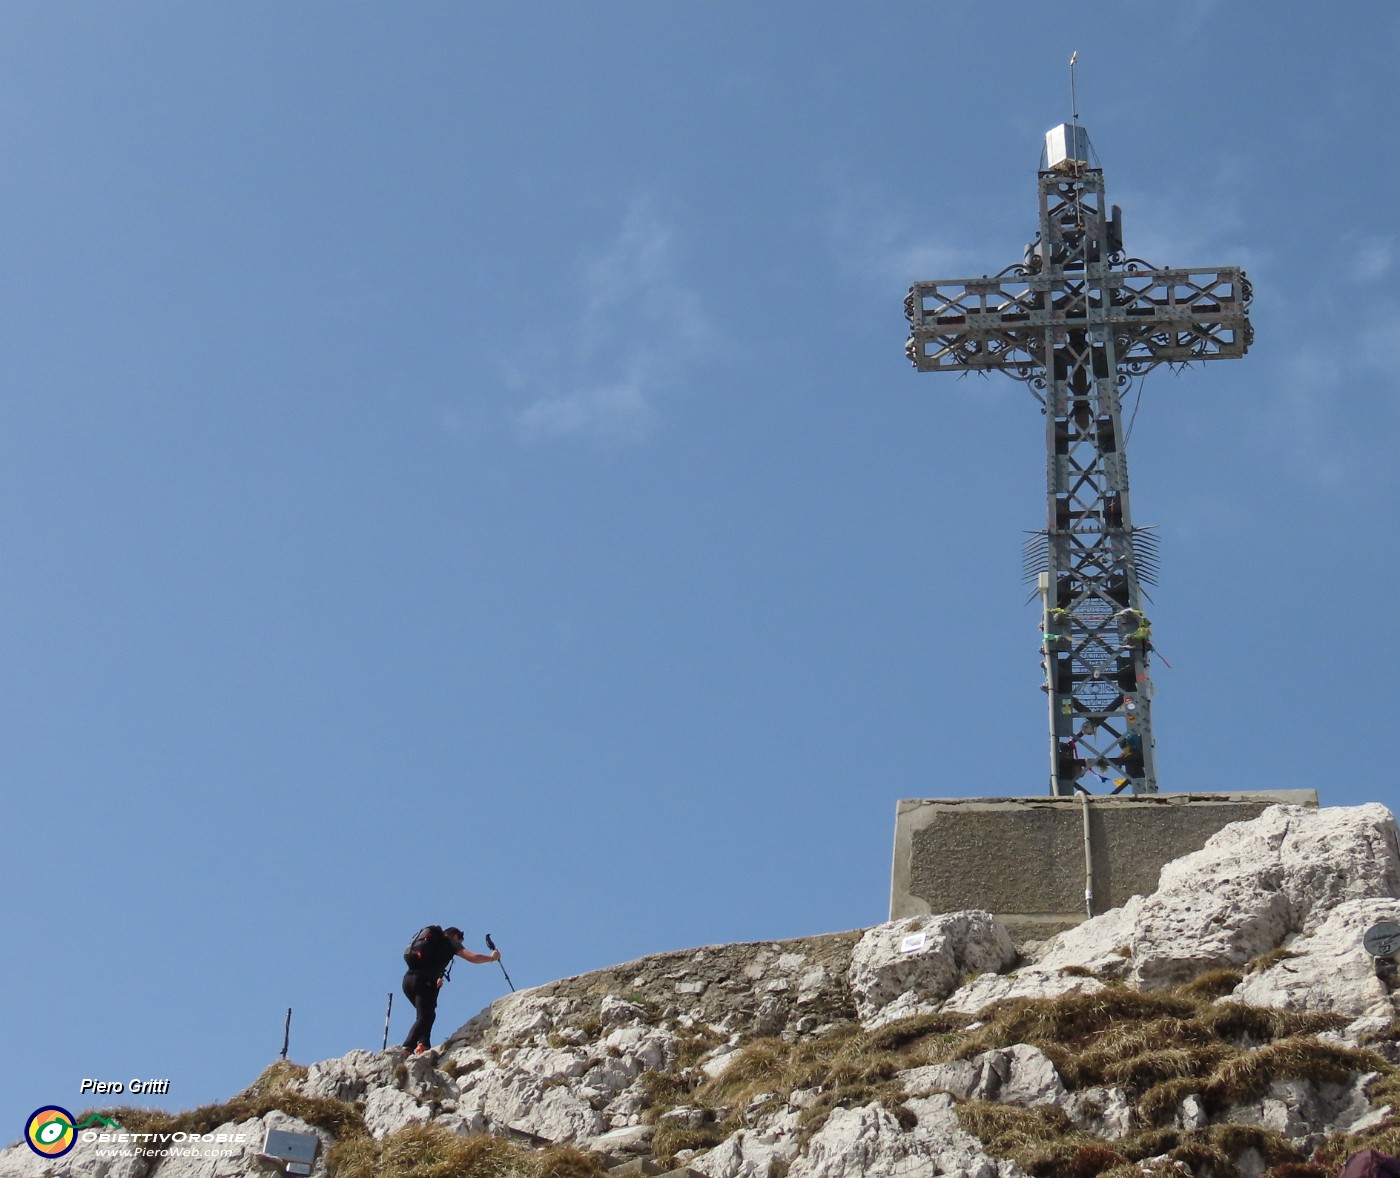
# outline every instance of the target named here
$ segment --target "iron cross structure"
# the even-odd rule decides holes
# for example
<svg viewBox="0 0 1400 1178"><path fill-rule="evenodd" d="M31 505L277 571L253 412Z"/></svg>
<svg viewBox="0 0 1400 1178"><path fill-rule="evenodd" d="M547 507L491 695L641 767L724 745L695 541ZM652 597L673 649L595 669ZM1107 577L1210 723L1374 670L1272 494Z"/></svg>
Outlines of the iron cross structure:
<svg viewBox="0 0 1400 1178"><path fill-rule="evenodd" d="M1141 582L1155 583L1157 551L1152 529L1133 526L1121 407L1131 383L1156 366L1243 356L1251 341L1249 282L1239 268L1161 269L1123 253L1121 211L1105 208L1103 171L1094 165L1085 128L1070 122L1049 131L1039 180L1039 232L1020 262L990 277L917 282L904 302L912 330L905 351L919 372L1002 372L1029 385L1046 415L1047 523L1027 544L1027 580L1038 580L1044 611L1041 648L1049 703L1051 795L1089 792L1082 779L1096 777L1113 792L1157 793L1151 706L1151 626L1143 610Z"/></svg>

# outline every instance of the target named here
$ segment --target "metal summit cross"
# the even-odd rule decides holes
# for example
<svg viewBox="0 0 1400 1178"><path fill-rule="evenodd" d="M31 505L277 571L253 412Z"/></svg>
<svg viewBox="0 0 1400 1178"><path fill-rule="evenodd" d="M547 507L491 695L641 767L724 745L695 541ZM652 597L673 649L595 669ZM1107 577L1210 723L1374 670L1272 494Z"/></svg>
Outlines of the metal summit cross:
<svg viewBox="0 0 1400 1178"><path fill-rule="evenodd" d="M1039 173L1040 231L1021 262L989 278L922 281L912 287L904 306L912 328L906 351L918 371L1000 371L1028 384L1047 419L1047 525L1027 543L1027 579L1038 578L1044 609L1042 650L1049 703L1051 795L1089 792L1080 779L1092 775L1116 792L1157 793L1151 713L1151 626L1142 610L1140 580L1155 584L1156 544L1152 531L1132 525L1121 403L1130 383L1158 365L1243 356L1251 341L1249 283L1240 269L1159 269L1123 253L1120 209L1105 213L1103 169L1091 166L1088 133L1075 121L1047 132L1045 162Z"/></svg>

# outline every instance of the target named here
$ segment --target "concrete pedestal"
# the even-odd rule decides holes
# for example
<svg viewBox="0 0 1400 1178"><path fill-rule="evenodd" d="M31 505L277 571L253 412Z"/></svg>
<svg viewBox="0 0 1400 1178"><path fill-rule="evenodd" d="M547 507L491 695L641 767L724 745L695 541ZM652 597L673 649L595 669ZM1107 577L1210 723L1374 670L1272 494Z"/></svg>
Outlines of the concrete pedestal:
<svg viewBox="0 0 1400 1178"><path fill-rule="evenodd" d="M1163 794L1122 797L1056 797L941 800L905 799L897 807L890 919L975 908L989 910L1003 922L1017 940L1045 937L1087 919L1086 882L1091 878L1094 915L1123 904L1130 896L1154 892L1164 864L1203 847L1208 838L1230 822L1252 819L1274 803L1318 806L1316 790L1294 790L1212 794Z"/></svg>

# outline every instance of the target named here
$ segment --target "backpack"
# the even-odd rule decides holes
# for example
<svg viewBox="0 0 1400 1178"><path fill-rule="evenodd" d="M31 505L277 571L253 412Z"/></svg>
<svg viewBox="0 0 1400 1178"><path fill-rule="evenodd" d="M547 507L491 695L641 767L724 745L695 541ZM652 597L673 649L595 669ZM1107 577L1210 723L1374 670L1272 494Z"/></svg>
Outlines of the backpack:
<svg viewBox="0 0 1400 1178"><path fill-rule="evenodd" d="M435 924L420 929L402 955L409 970L437 973L450 963L455 952L443 929Z"/></svg>

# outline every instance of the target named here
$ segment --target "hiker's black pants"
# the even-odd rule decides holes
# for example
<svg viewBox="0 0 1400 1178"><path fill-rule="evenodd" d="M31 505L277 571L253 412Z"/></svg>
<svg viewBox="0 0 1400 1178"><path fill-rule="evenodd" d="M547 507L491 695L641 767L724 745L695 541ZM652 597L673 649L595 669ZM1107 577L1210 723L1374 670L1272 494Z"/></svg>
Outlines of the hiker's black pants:
<svg viewBox="0 0 1400 1178"><path fill-rule="evenodd" d="M413 1051L420 1042L425 1049L430 1046L430 1037L435 1018L439 991L436 975L409 970L405 975L402 987L405 995L415 1008L417 1016L403 1045L409 1051Z"/></svg>

